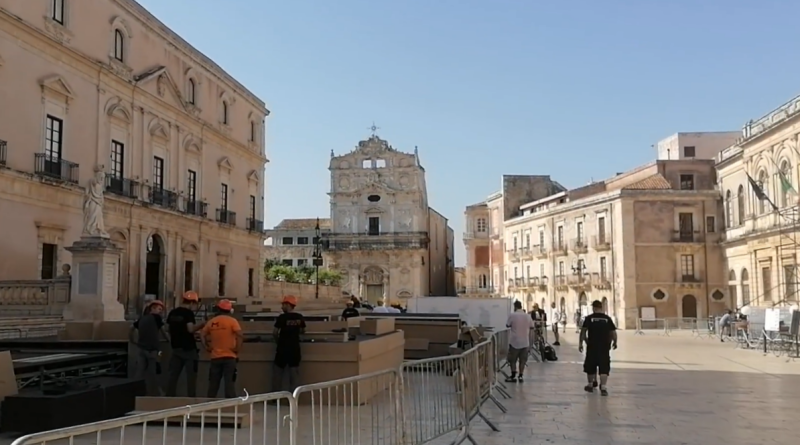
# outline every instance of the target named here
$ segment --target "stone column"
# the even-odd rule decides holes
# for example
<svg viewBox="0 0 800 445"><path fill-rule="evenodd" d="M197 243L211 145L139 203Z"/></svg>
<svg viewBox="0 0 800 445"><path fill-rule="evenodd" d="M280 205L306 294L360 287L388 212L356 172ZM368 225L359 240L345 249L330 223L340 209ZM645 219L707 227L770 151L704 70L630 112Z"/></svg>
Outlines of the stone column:
<svg viewBox="0 0 800 445"><path fill-rule="evenodd" d="M64 308L64 319L72 321L123 321L125 317L125 311L123 305L117 300L118 290L118 273L120 265L120 250L106 237L85 237L66 249L72 253L72 282L70 303Z"/></svg>

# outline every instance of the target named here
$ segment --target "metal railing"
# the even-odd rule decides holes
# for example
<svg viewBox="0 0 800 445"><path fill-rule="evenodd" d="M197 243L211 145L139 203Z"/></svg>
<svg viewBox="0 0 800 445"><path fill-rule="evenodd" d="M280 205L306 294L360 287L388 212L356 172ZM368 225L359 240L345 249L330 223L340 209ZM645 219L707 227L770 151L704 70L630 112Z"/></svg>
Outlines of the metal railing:
<svg viewBox="0 0 800 445"><path fill-rule="evenodd" d="M264 230L264 226L263 221L258 220L253 218L247 218L246 221L246 229L251 232L263 232Z"/></svg>
<svg viewBox="0 0 800 445"><path fill-rule="evenodd" d="M105 183L106 191L113 194L124 197L136 199L140 196L140 187L139 182L126 178L111 176L106 176Z"/></svg>
<svg viewBox="0 0 800 445"><path fill-rule="evenodd" d="M498 378L508 347L508 330L501 330L461 354L402 363L401 367L343 379L301 386L292 393L282 392L254 395L221 400L145 413L139 413L120 418L27 435L16 439L11 445L40 445L60 443L80 444L85 443L129 445L228 444L350 445L357 444L413 445L428 443L436 439L452 435L451 443L476 442L472 434L474 419L481 419L496 433L500 429L483 414L483 405L489 400L505 414L507 410L494 394L511 397Z"/></svg>
<svg viewBox="0 0 800 445"><path fill-rule="evenodd" d="M35 160L34 173L38 176L55 180L76 184L79 182L79 164L68 161L64 159L43 153L35 153Z"/></svg>
<svg viewBox="0 0 800 445"><path fill-rule="evenodd" d="M222 208L218 208L216 211L216 221L224 224L231 225L236 225L236 213L227 209Z"/></svg>

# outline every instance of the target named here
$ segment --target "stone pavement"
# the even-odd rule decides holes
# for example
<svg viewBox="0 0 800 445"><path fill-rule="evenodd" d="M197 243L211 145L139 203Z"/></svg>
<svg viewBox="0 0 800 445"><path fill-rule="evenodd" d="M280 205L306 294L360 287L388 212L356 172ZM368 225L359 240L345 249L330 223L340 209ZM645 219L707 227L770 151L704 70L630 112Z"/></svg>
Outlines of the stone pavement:
<svg viewBox="0 0 800 445"><path fill-rule="evenodd" d="M484 406L483 413L500 427L501 432L492 432L478 417L472 423L472 436L479 445L535 444L574 445L740 445L793 443L800 428L790 425L796 415L800 393L800 363L754 351L742 351L713 339L694 339L690 333L674 332L669 337L652 334L637 336L628 331L620 333L620 348L612 355L613 365L608 397L584 393L585 375L581 373L582 356L576 351L577 335L573 331L565 335L559 348L559 362L531 363L524 384L506 384L511 399L499 399L509 410L504 415L489 401ZM204 428L191 427L184 431L178 426L164 428L157 422L108 431L99 438L94 434L84 435L71 442L66 440L52 441L47 445L74 445L273 444L288 443L283 415L288 414L286 406L279 412L273 407L254 406L251 428L215 428L212 421ZM301 406L298 418L298 445L380 444L398 445L392 432L394 399L379 398L359 407L334 408L323 402ZM425 396L408 395L416 401L406 401L407 417L415 418L422 429L458 418L458 407L454 402L454 379L437 372L423 372L406 374L406 389ZM449 443L454 434L435 440L434 445ZM11 438L1 438L0 445L11 444Z"/></svg>
<svg viewBox="0 0 800 445"><path fill-rule="evenodd" d="M795 442L799 428L796 419L800 396L800 363L752 351L734 349L731 343L722 344L718 340L693 338L690 333L675 332L671 337L652 335L636 336L630 331L620 332L619 349L612 354L612 371L609 383L610 397L584 393L585 375L581 373L582 356L577 351L577 335L572 330L562 339L558 363L533 363L526 373L527 380L522 384L506 384L513 399L501 400L510 412L504 415L488 401L483 410L502 430L496 434L478 420L473 423L473 436L480 445L530 444L591 445L638 445L642 444L665 445L724 444L728 445L785 444Z"/></svg>

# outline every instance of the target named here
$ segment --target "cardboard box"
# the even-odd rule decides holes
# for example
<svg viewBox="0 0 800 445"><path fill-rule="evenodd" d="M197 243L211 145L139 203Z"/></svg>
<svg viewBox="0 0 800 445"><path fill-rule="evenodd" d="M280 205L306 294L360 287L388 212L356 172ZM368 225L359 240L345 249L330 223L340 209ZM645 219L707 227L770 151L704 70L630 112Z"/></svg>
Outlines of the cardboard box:
<svg viewBox="0 0 800 445"><path fill-rule="evenodd" d="M395 331L395 320L391 318L376 318L374 319L360 320L360 333L363 335L381 335L393 332Z"/></svg>

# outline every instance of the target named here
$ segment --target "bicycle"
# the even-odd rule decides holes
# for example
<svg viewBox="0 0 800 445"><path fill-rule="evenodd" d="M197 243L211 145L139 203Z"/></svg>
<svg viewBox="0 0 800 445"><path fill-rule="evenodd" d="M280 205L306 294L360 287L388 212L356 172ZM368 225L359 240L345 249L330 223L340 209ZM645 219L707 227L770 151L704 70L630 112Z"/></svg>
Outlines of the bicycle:
<svg viewBox="0 0 800 445"><path fill-rule="evenodd" d="M545 322L541 321L534 321L534 325L533 329L534 333L534 340L531 347L535 352L537 352L541 360L541 361L545 361L545 356L544 352L546 344L544 336L544 330Z"/></svg>

